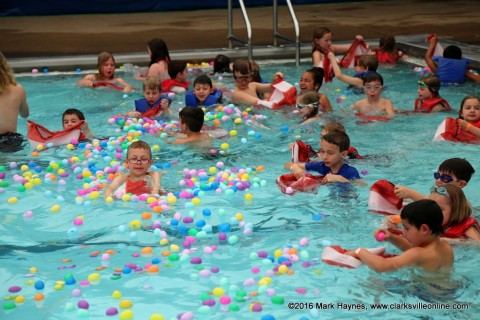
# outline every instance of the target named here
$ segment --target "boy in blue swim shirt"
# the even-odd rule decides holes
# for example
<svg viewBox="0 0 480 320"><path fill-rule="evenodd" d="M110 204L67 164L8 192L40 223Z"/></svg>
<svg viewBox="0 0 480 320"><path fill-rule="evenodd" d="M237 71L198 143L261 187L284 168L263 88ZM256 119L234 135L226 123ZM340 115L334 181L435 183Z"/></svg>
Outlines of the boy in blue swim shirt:
<svg viewBox="0 0 480 320"><path fill-rule="evenodd" d="M344 161L348 154L348 150L350 146L350 140L347 134L343 132L335 131L323 136L320 145L320 149L318 154L323 161L317 162L295 163L290 162L285 164L285 168L291 170L297 179L298 179L306 175L306 171L314 171L324 176L323 183L344 182L349 182L353 180L358 180L355 182L361 182L359 174L356 168L348 165Z"/></svg>

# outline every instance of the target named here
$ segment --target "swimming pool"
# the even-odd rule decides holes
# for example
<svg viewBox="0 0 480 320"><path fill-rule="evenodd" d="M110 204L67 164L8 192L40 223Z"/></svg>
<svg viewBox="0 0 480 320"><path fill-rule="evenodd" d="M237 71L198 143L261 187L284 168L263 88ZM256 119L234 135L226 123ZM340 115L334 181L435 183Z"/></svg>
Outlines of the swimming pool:
<svg viewBox="0 0 480 320"><path fill-rule="evenodd" d="M383 216L369 212L367 206L368 186L346 193L333 187L322 187L317 194L283 195L275 184L275 178L285 172L282 165L290 159L288 144L298 138L317 146L319 129L312 133L294 127L298 120L281 112L262 111L266 118L258 121L271 129L256 128L244 117L239 124L233 111L222 123L222 127L237 134L214 142L217 155L202 155L166 144L157 136L146 133L141 136L153 146L155 165L168 173L161 179L164 188L173 192L187 189L184 185L196 178L201 187L191 199L168 197L157 203L128 198L107 203L93 187L106 177L123 143L95 143L70 150L65 147L41 151L39 157L30 157L30 150L0 156L6 175L0 196L2 212L0 281L4 299L1 319L36 318L40 319L101 318L108 312L121 319L191 319L316 319L320 318L401 319L437 317L468 320L478 313L478 245L455 245L455 273L453 278L458 290L431 294L412 280L410 271L378 274L363 267L352 270L324 264L320 258L323 246L335 243L347 248L378 246L371 233L382 224ZM369 185L383 178L427 192L432 183L432 173L445 158L466 157L478 171L480 167L475 145L431 142L437 126L447 114L397 116L393 121L359 125L347 109L358 97L344 91L345 85L335 81L321 87L334 106L333 116L345 125L355 147L364 155L378 155L368 160L358 160L352 164L365 173L362 177ZM141 93L124 94L112 91L75 88L78 73L52 76L19 77L19 81L27 90L32 119L52 129L61 129L61 114L66 108L77 107L83 111L94 133L105 136L124 134L110 118L131 108ZM396 109L412 110L419 76L405 65L380 69L387 87L384 96L392 100ZM279 69L295 84L309 64L297 68L287 64L274 64L270 61L262 65L262 76L267 80ZM479 91L472 84L441 89L441 93L457 111L462 97ZM475 191L479 181L478 172L465 190L478 218L479 194ZM219 173L233 183L220 186L221 192L207 188L208 179ZM372 303L388 303L388 311L372 309ZM290 254L286 267L278 267L279 256ZM213 78L228 88L233 88L232 80ZM26 189L21 187L24 176L33 181ZM174 110L182 106L182 99L175 97L173 105ZM417 303L445 303L427 306L423 311ZM140 87L129 72L124 78ZM20 120L23 134L25 121Z"/></svg>

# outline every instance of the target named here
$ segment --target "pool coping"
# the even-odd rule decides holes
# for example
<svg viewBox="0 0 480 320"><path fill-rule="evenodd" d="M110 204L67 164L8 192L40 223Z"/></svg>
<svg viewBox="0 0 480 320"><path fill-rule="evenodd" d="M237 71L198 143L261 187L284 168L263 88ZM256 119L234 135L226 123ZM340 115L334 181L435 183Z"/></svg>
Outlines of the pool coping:
<svg viewBox="0 0 480 320"><path fill-rule="evenodd" d="M40 72L46 68L50 71L71 71L89 69L96 69L97 55L70 55L68 56L44 57L16 58L10 59L9 63L16 73L30 73L35 68ZM218 48L172 51L170 54L172 60L184 60L196 63L213 60L216 55L221 53L226 55L233 60L242 57L246 57L248 52L246 45L245 47L223 48ZM397 43L398 47L412 57L416 58L406 62L416 65L425 66L423 57L429 45L425 41L427 35L407 35L405 36L396 36ZM274 59L290 59L293 63L295 60L295 47L291 44L276 46L254 46L253 51L253 58L257 60ZM470 67L480 70L480 47L448 40L442 40L441 42L444 46L454 44L462 48L463 56L470 60ZM136 65L145 65L149 63L147 52L134 52L132 53L114 53L116 63L120 65L128 63ZM310 43L303 43L300 47L300 55L301 61L305 59L310 60L311 54L311 47ZM370 46L375 47L378 43L378 39L365 39ZM339 44L348 44L348 42L339 42Z"/></svg>

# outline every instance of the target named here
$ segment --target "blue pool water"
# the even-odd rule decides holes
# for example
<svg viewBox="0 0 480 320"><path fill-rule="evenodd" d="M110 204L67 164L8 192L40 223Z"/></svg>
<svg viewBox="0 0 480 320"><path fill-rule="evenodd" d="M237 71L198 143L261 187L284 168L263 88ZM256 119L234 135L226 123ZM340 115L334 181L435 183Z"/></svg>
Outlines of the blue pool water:
<svg viewBox="0 0 480 320"><path fill-rule="evenodd" d="M471 319L478 313L478 246L470 244L455 245L455 270L452 281L456 290L430 292L406 270L387 274L379 274L362 267L352 270L324 264L320 259L323 246L331 243L350 248L378 246L371 233L382 224L384 217L368 211L368 187L356 187L354 191L344 192L334 187L321 187L317 194L283 195L275 184L275 178L284 173L283 164L291 159L288 144L299 138L317 147L320 127L306 130L294 126L299 122L295 115L269 111L251 111L250 115L261 112L266 118L258 121L271 129L255 127L246 119L234 124L236 111L222 125L227 131L236 130L237 134L214 142L217 155L199 155L190 150L166 144L159 136L146 133L140 136L154 147L155 167L167 171L162 180L164 188L172 192L185 190L185 171L206 185L198 171L204 169L208 180L220 171L236 183L244 173L250 188L236 191L225 186L221 191L197 189L195 200L169 197L153 203L164 210L157 214L146 201L118 200L108 204L92 189L107 178L109 168L115 168L116 140L98 146L99 152L91 144L70 150L64 147L41 151L39 157L31 157L29 148L15 154L0 154L0 165L5 166L6 182L0 195L1 210L0 237L0 279L3 301L0 319L36 318L47 319L103 318L109 309L116 308L120 319L178 319L323 319L327 318L390 319L430 318ZM432 173L443 160L452 157L467 158L478 171L480 167L476 146L431 141L438 125L448 114L400 115L391 121L359 125L348 109L358 97L344 91L345 85L335 81L321 87L331 100L334 111L330 117L343 123L360 154L377 156L352 162L369 186L379 179L386 179L427 193L433 182ZM127 133L107 121L113 116L131 109L141 93L124 94L118 91L78 89L74 83L81 77L78 73L17 78L27 91L31 114L29 118L55 131L61 129L61 114L67 108L75 107L83 111L93 132L99 135L116 137ZM388 88L383 94L400 110L412 110L420 75L405 65L379 69ZM293 84L310 65L262 64L262 77L267 80L280 69ZM442 88L441 93L457 111L465 94L478 94L478 87L467 84L460 87ZM439 303L461 310L417 309L373 310L371 303L400 304ZM478 218L480 199L477 189L479 178L478 172L464 190ZM298 252L299 261L293 260L287 271L278 268L279 256ZM184 247L186 229L192 235L201 230L187 253ZM334 310L313 310L317 303L334 304ZM233 88L232 78L215 79L225 88ZM33 182L26 191L21 189L22 175ZM175 96L172 108L176 110L183 106L182 98ZM124 78L140 88L141 84L128 72ZM361 306L360 310L341 308L337 303ZM92 178L87 175L95 169L107 172ZM158 266L159 272L144 271L151 265ZM25 120L20 120L20 132L25 134ZM141 219L144 212L152 213L152 219ZM201 71L194 69L190 75L192 79ZM163 229L152 230L152 226L160 224ZM398 252L391 246L386 246L389 252ZM298 309L289 309L289 303L294 303ZM224 232L228 240L218 240ZM76 177L86 171L83 180ZM199 264L193 263L199 257L203 261ZM145 248L152 248L152 252L142 252ZM183 221L190 216L194 222ZM229 149L221 149L228 142Z"/></svg>

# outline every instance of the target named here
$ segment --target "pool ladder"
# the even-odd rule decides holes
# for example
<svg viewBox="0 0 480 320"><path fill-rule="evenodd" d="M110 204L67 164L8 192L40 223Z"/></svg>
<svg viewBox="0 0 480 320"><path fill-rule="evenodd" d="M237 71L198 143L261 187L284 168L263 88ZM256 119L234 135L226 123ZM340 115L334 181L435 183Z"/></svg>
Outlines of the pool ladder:
<svg viewBox="0 0 480 320"><path fill-rule="evenodd" d="M290 0L286 0L287 5L295 28L295 40L292 40L285 37L278 32L278 0L273 0L273 45L278 48L278 43L277 39L280 38L290 43L295 43L295 58L296 66L299 66L300 62L300 33L299 24ZM239 0L240 7L247 31L247 40L243 40L237 37L233 33L233 21L232 0L228 0L228 34L227 38L229 41L229 49L233 49L233 41L239 42L247 46L248 52L248 59L253 60L252 30L250 21L243 0Z"/></svg>

